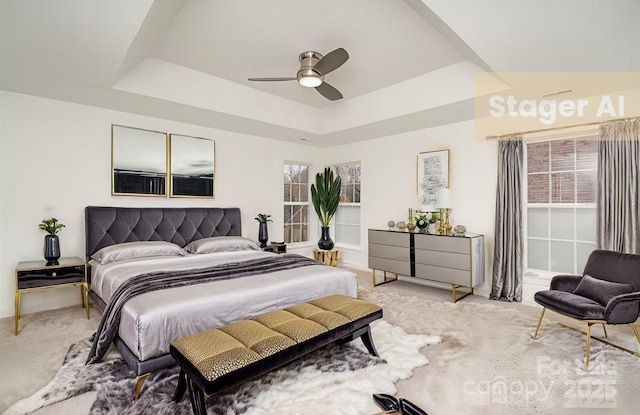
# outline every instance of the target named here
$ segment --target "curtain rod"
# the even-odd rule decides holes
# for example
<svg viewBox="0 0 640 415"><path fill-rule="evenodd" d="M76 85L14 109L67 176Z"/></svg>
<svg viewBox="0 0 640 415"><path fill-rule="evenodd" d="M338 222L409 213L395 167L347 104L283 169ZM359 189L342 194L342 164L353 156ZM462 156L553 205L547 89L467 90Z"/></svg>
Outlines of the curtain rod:
<svg viewBox="0 0 640 415"><path fill-rule="evenodd" d="M630 117L626 118L619 118L606 121L593 122L589 123L580 124L576 124L565 126L549 128L525 131L499 135L486 136L486 139L492 140L495 139L500 139L516 135L523 135L543 132L554 131L573 128L586 126L601 125L613 122L621 121L636 120L640 120L640 117Z"/></svg>

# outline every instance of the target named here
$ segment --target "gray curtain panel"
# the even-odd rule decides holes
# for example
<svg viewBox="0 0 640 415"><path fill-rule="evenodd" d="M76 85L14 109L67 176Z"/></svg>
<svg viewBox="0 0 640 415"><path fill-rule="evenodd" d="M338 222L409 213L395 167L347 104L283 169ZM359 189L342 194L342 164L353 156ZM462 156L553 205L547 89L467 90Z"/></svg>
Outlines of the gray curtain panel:
<svg viewBox="0 0 640 415"><path fill-rule="evenodd" d="M639 180L640 158L640 120L636 120L614 122L600 125L600 133L598 155L597 212L597 248L626 253L640 254L639 208L640 204Z"/></svg>
<svg viewBox="0 0 640 415"><path fill-rule="evenodd" d="M523 271L523 239L522 228L523 224L522 213L522 205L523 145L522 136L518 135L499 142L498 153L498 170L495 221L495 242L493 268L492 289L490 299L508 301L522 301Z"/></svg>

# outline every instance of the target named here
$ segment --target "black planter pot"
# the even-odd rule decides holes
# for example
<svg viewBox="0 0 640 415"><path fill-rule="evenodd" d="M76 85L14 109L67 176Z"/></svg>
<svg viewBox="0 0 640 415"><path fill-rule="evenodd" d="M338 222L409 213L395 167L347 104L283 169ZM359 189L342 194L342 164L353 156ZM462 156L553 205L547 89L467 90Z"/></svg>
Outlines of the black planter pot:
<svg viewBox="0 0 640 415"><path fill-rule="evenodd" d="M320 239L318 242L318 247L323 250L329 250L333 249L334 245L334 241L330 238L329 227L322 227L322 234Z"/></svg>
<svg viewBox="0 0 640 415"><path fill-rule="evenodd" d="M259 231L258 240L260 243L260 247L264 248L265 247L267 246L268 236L268 223L266 222L260 222L259 227Z"/></svg>
<svg viewBox="0 0 640 415"><path fill-rule="evenodd" d="M58 260L60 257L60 250L59 239L57 235L46 235L44 241L44 259L48 261L46 265L58 265Z"/></svg>

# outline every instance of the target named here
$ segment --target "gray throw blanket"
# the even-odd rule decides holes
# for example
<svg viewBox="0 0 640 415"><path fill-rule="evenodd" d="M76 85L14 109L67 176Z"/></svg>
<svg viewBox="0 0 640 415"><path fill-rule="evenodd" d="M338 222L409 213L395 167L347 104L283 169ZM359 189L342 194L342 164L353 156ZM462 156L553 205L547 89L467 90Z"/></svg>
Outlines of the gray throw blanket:
<svg viewBox="0 0 640 415"><path fill-rule="evenodd" d="M309 258L293 254L289 254L225 264L216 266L185 271L161 271L138 275L128 280L117 289L103 313L98 329L94 335L92 347L86 363L94 363L101 360L116 336L119 328L122 308L128 300L138 295L157 290L243 277L312 265L319 265L321 264Z"/></svg>

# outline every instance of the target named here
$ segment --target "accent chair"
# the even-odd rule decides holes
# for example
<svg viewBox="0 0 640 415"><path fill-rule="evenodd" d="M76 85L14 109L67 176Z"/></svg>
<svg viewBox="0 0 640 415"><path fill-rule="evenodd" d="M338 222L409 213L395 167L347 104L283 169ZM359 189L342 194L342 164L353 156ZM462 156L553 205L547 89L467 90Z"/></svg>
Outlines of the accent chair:
<svg viewBox="0 0 640 415"><path fill-rule="evenodd" d="M534 297L535 301L543 307L533 339L537 338L544 315L547 309L583 322L587 323L585 363L585 370L588 371L590 354L591 328L593 324L601 324L607 338L606 325L626 324L630 326L640 344L640 333L634 325L640 314L640 255L628 254L602 250L594 250L589 257L582 276L578 275L557 275L552 278L549 290L537 292Z"/></svg>

